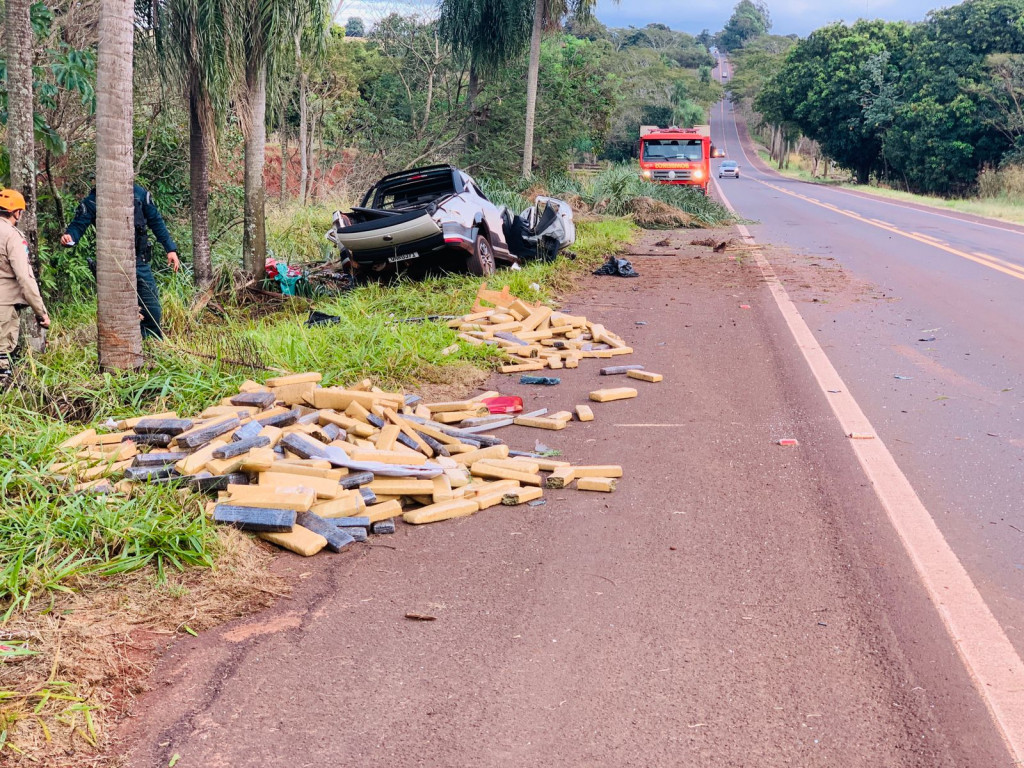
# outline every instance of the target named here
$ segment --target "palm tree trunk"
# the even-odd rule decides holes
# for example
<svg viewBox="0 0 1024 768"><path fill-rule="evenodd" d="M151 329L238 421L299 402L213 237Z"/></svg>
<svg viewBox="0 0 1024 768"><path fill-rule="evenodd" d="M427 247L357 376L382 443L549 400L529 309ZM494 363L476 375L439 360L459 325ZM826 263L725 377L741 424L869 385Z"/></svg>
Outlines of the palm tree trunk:
<svg viewBox="0 0 1024 768"><path fill-rule="evenodd" d="M466 104L469 122L469 130L466 139L466 145L470 150L476 146L480 121L479 116L476 111L476 104L479 92L479 78L478 69L475 61L471 61L468 76L468 86L466 100Z"/></svg>
<svg viewBox="0 0 1024 768"><path fill-rule="evenodd" d="M286 199L288 174L288 139L286 126L285 107L282 103L279 124L279 128L281 151L280 185L279 202L283 207Z"/></svg>
<svg viewBox="0 0 1024 768"><path fill-rule="evenodd" d="M245 275L257 281L263 272L266 258L265 195L264 173L266 134L265 120L266 108L266 62L257 65L247 64L245 76L246 82L246 92L243 124L245 157L244 164L244 189L243 268Z"/></svg>
<svg viewBox="0 0 1024 768"><path fill-rule="evenodd" d="M541 37L543 28L545 0L535 0L534 14L530 46L527 83L524 151L522 165L522 175L528 179L532 174L534 133L539 72Z"/></svg>
<svg viewBox="0 0 1024 768"><path fill-rule="evenodd" d="M38 276L38 242L36 216L36 169L34 152L33 95L33 32L30 15L31 0L7 0L3 38L7 55L8 116L6 145L10 164L10 185L24 195L27 207L18 225L28 241L30 258Z"/></svg>
<svg viewBox="0 0 1024 768"><path fill-rule="evenodd" d="M205 288L211 283L213 278L210 240L209 235L209 202L210 184L209 171L210 153L209 140L205 133L200 113L204 107L193 86L189 98L190 126L190 188L192 213L193 269L196 283L201 288Z"/></svg>
<svg viewBox="0 0 1024 768"><path fill-rule="evenodd" d="M309 189L309 148L308 105L307 101L308 77L305 72L301 72L299 78L299 134L300 156L300 188L299 195L301 204L306 205ZM300 67L302 63L300 58Z"/></svg>
<svg viewBox="0 0 1024 768"><path fill-rule="evenodd" d="M132 0L100 0L96 96L97 198L96 243L97 265L97 318L99 362L101 369L138 369L143 363L135 264L133 185L133 33L134 8Z"/></svg>

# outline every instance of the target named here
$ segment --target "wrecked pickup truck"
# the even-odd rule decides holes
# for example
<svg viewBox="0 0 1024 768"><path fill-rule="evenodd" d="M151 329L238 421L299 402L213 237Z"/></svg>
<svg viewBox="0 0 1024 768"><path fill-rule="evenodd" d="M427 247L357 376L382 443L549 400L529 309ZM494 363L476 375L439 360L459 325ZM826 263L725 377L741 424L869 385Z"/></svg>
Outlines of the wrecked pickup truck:
<svg viewBox="0 0 1024 768"><path fill-rule="evenodd" d="M364 196L361 205L346 213L336 212L327 238L339 247L342 259L357 277L397 271L401 268L464 270L476 275L491 275L499 263L510 266L532 258L553 259L561 249L573 243L575 236L571 206L553 198L538 198L537 204L517 216L491 203L468 173L449 165L436 165L383 176Z"/></svg>

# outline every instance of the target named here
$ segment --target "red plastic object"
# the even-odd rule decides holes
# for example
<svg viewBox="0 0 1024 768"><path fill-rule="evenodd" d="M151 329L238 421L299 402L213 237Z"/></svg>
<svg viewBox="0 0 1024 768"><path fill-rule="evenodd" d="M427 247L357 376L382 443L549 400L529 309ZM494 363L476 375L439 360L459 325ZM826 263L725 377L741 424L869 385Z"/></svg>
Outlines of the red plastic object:
<svg viewBox="0 0 1024 768"><path fill-rule="evenodd" d="M521 397L515 396L497 396L499 397L486 398L481 401L488 407L489 413L494 414L502 414L517 413L523 411L523 402Z"/></svg>

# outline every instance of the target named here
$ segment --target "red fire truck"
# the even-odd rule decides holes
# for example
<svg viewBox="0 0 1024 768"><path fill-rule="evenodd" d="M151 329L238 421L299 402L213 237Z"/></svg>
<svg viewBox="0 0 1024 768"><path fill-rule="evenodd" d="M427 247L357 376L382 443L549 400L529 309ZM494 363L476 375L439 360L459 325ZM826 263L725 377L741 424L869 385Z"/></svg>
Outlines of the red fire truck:
<svg viewBox="0 0 1024 768"><path fill-rule="evenodd" d="M656 183L694 186L706 195L711 174L710 163L711 158L724 157L724 153L713 146L710 136L710 125L701 125L691 128L641 126L639 160L642 177Z"/></svg>

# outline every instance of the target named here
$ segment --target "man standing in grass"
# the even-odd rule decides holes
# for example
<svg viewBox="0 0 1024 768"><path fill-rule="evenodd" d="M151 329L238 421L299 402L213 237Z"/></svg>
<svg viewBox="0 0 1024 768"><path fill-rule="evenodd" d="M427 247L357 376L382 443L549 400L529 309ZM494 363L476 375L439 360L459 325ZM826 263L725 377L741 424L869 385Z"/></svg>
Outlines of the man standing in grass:
<svg viewBox="0 0 1024 768"><path fill-rule="evenodd" d="M156 284L150 265L152 249L147 230L151 230L167 254L168 264L177 272L180 268L176 246L150 193L139 185L134 184L134 220L137 288L141 318L141 328L143 337L162 339L161 319L162 311ZM96 192L94 188L81 202L71 223L60 240L63 245L73 248L96 218Z"/></svg>
<svg viewBox="0 0 1024 768"><path fill-rule="evenodd" d="M10 379L13 367L12 356L18 345L20 326L19 310L24 306L32 307L41 327L49 328L50 320L32 270L25 236L17 229L17 225L26 208L25 198L17 190L3 189L0 193L0 386L5 385Z"/></svg>

